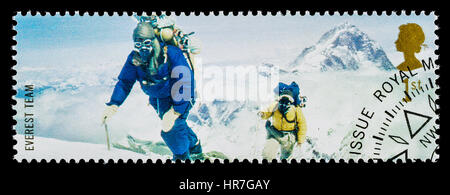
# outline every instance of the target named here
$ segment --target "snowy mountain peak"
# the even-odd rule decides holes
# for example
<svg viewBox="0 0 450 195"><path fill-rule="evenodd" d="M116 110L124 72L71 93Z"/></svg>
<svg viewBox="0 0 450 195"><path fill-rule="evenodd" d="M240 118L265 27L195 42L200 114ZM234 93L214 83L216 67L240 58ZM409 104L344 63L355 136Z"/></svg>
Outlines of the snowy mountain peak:
<svg viewBox="0 0 450 195"><path fill-rule="evenodd" d="M386 70L391 70L395 68L387 57L380 45L373 40L365 33L358 29L355 25L345 22L345 23L338 25L322 35L318 42L313 46L304 49L302 53L295 59L291 66L296 71L300 72L325 71L348 70L373 69Z"/></svg>
<svg viewBox="0 0 450 195"><path fill-rule="evenodd" d="M349 29L356 28L356 26L352 24L351 24L347 21L341 24L336 26L335 29Z"/></svg>
<svg viewBox="0 0 450 195"><path fill-rule="evenodd" d="M322 43L327 41L337 36L341 35L341 33L349 32L353 32L353 33L357 32L361 32L360 30L356 28L356 26L351 24L347 22L344 23L335 27L324 34L322 36L319 41L319 43Z"/></svg>

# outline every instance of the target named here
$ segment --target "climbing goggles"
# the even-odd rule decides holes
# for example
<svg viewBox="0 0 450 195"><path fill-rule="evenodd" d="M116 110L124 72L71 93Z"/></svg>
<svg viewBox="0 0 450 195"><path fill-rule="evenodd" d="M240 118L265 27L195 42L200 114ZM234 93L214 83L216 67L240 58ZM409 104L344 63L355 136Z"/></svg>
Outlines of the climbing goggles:
<svg viewBox="0 0 450 195"><path fill-rule="evenodd" d="M143 49L148 49L152 48L153 42L155 38L151 39L146 39L143 41L135 41L134 44L134 48L138 50Z"/></svg>

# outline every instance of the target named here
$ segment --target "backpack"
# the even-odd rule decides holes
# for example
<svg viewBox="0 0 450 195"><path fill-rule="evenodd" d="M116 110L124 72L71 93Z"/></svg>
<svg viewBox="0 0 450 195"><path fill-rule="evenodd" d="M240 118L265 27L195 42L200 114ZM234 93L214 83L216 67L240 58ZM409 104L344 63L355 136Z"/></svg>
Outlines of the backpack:
<svg viewBox="0 0 450 195"><path fill-rule="evenodd" d="M274 93L278 95L279 96L287 93L291 95L293 97L295 106L301 106L304 98L302 96L302 100L300 97L300 89L297 83L293 81L290 85L288 85L282 82L279 82L278 86L274 89Z"/></svg>

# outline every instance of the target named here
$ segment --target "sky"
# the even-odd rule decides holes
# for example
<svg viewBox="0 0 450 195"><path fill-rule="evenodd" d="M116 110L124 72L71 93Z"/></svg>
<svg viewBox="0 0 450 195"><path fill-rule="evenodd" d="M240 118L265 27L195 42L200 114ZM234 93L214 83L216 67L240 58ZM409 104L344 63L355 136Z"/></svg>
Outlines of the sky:
<svg viewBox="0 0 450 195"><path fill-rule="evenodd" d="M175 16L177 24L187 32L195 31L197 38L202 42L202 59L205 64L234 64L257 63L272 59L274 63L290 63L304 48L314 45L324 33L336 26L345 22L355 25L383 47L390 58L398 57L401 53L396 52L394 44L398 34L398 25L414 22L422 26L426 36L425 44L433 47L435 38L435 15L387 16L366 16L350 16L346 14L342 16L338 15L292 16L272 15L264 16ZM76 61L81 59L92 58L93 53L105 58L118 58L118 56L126 56L131 49L132 43L132 31L136 24L135 20L129 16L87 16L47 16L19 15L15 17L18 23L15 29L19 32L15 38L18 43L16 47L18 61L30 66L49 64L56 66L63 55L66 61ZM42 59L36 62L36 58Z"/></svg>

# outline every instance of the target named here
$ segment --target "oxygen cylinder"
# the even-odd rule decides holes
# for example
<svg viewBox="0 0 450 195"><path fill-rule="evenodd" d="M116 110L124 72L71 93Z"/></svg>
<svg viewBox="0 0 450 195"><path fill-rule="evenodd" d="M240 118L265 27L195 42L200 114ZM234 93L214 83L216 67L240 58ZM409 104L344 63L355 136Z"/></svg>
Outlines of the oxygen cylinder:
<svg viewBox="0 0 450 195"><path fill-rule="evenodd" d="M170 44L171 45L178 46L178 44L174 37L174 34L172 29L170 28L163 28L161 29L155 29L155 33L160 39L166 43Z"/></svg>
<svg viewBox="0 0 450 195"><path fill-rule="evenodd" d="M169 28L164 28L163 29L162 28L160 32L160 36L165 42L169 42L172 41L173 37L174 37L173 30Z"/></svg>

